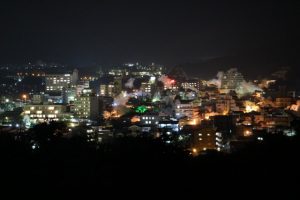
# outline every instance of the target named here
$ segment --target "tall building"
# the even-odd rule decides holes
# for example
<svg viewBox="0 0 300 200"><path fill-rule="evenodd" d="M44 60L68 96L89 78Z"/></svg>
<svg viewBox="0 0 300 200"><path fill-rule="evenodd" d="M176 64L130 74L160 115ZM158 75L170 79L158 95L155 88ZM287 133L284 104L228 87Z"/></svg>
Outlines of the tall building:
<svg viewBox="0 0 300 200"><path fill-rule="evenodd" d="M101 112L100 106L100 102L99 97L93 94L85 93L87 94L83 94L80 96L76 97L74 102L75 108L74 107L75 113L75 114L78 118L85 119L97 120L100 116Z"/></svg>
<svg viewBox="0 0 300 200"><path fill-rule="evenodd" d="M78 71L79 70L75 69L72 74L50 74L46 75L45 79L46 83L46 92L49 91L62 91L64 87L65 88L66 88L71 85L76 85L76 84L78 80Z"/></svg>
<svg viewBox="0 0 300 200"><path fill-rule="evenodd" d="M152 84L148 82L142 82L141 85L141 89L144 93L148 93L151 94L152 90Z"/></svg>
<svg viewBox="0 0 300 200"><path fill-rule="evenodd" d="M221 151L222 149L222 143L223 139L222 137L222 133L218 132L213 128L210 126L206 126L208 127L202 127L196 132L192 134L192 142L191 146L193 150L193 153L198 153L209 150L214 150Z"/></svg>
<svg viewBox="0 0 300 200"><path fill-rule="evenodd" d="M114 96L119 96L117 95L121 94L123 88L122 81L123 80L122 77L115 77L114 80L114 86L113 90Z"/></svg>
<svg viewBox="0 0 300 200"><path fill-rule="evenodd" d="M76 95L76 88L74 87L67 87L69 88L64 88L63 91L63 102L64 104L68 104L72 102L74 102Z"/></svg>
<svg viewBox="0 0 300 200"><path fill-rule="evenodd" d="M106 96L113 97L114 95L114 90L115 86L114 83L109 83L107 84L100 84L100 96Z"/></svg>
<svg viewBox="0 0 300 200"><path fill-rule="evenodd" d="M240 87L242 82L244 81L244 79L243 75L239 72L238 72L236 68L234 68L229 70L225 73L224 74L222 78L221 84L221 88L224 89L234 90Z"/></svg>

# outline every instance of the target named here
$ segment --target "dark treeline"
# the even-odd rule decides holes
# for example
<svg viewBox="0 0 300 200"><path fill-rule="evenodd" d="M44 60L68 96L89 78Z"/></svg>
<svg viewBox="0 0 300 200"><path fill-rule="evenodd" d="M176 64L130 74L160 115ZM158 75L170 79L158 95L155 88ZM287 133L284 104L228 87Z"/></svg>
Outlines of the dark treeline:
<svg viewBox="0 0 300 200"><path fill-rule="evenodd" d="M82 191L104 191L108 189L122 189L151 191L173 189L171 190L187 191L191 194L202 191L206 188L219 190L224 188L233 191L241 189L248 192L271 191L289 191L289 194L296 194L296 189L299 185L299 141L299 137L290 138L275 135L266 137L264 144L254 143L241 151L232 154L210 153L196 157L192 157L186 152L173 146L168 145L152 139L142 138L119 138L108 144L103 144L95 146L85 142L85 138L79 135L69 138L62 137L54 127L41 125L26 133L25 139L1 132L0 137L1 180L7 188L13 188L35 190L39 191L44 190L58 191L63 190ZM36 147L34 141L40 141Z"/></svg>

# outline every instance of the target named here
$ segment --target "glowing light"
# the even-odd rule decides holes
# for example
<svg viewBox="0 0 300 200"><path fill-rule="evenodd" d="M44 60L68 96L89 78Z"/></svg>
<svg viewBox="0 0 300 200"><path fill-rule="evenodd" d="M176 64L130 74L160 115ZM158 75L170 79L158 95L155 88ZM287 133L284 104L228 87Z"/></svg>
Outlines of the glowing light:
<svg viewBox="0 0 300 200"><path fill-rule="evenodd" d="M250 101L246 101L244 102L245 108L245 112L247 113L254 112L252 111L258 112L260 109L261 108L254 103Z"/></svg>
<svg viewBox="0 0 300 200"><path fill-rule="evenodd" d="M244 135L245 137L250 136L252 135L252 131L248 130L246 130L245 132L244 130Z"/></svg>
<svg viewBox="0 0 300 200"><path fill-rule="evenodd" d="M195 148L192 149L193 153L197 153L199 151Z"/></svg>
<svg viewBox="0 0 300 200"><path fill-rule="evenodd" d="M258 137L257 140L261 141L265 140L261 137Z"/></svg>
<svg viewBox="0 0 300 200"><path fill-rule="evenodd" d="M148 110L146 106L141 106L137 107L135 111L138 113L142 114L146 112L148 111L146 110Z"/></svg>
<svg viewBox="0 0 300 200"><path fill-rule="evenodd" d="M135 116L131 118L131 123L136 123L141 121L139 116Z"/></svg>
<svg viewBox="0 0 300 200"><path fill-rule="evenodd" d="M47 108L49 109L47 110L54 110L54 107L52 106Z"/></svg>

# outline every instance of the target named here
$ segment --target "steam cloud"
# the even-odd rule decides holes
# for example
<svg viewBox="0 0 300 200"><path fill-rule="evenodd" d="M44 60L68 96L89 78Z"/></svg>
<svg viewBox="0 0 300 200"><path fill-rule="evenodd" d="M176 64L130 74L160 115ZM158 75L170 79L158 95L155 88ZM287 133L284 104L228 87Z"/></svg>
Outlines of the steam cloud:
<svg viewBox="0 0 300 200"><path fill-rule="evenodd" d="M256 85L251 82L246 82L245 80L241 82L240 87L236 88L235 90L240 97L245 95L250 94L256 91L261 91L261 88L260 88ZM208 87L210 85L214 85L221 89L222 85L222 78L224 77L224 73L223 71L219 71L216 77L218 78L210 80L207 83ZM232 73L237 72L237 68L232 68L228 70L227 73Z"/></svg>
<svg viewBox="0 0 300 200"><path fill-rule="evenodd" d="M125 106L129 99L130 98L128 94L126 93L128 92L122 92L122 93L118 95L118 96L114 98L113 106L116 107L121 106Z"/></svg>
<svg viewBox="0 0 300 200"><path fill-rule="evenodd" d="M213 79L207 82L208 87L210 85L214 85L218 87L220 90L222 82L223 75L224 77L224 73L223 71L219 71L216 76L217 78L218 79Z"/></svg>
<svg viewBox="0 0 300 200"><path fill-rule="evenodd" d="M158 80L162 82L163 82L164 86L167 87L171 87L174 82L174 81L167 76L166 75L162 75Z"/></svg>
<svg viewBox="0 0 300 200"><path fill-rule="evenodd" d="M134 83L135 79L133 78L131 78L126 82L125 87L131 89L134 87Z"/></svg>
<svg viewBox="0 0 300 200"><path fill-rule="evenodd" d="M236 91L239 96L243 96L245 95L254 93L256 91L261 91L261 87L260 89L256 84L255 86L252 82L248 82L244 81L241 84L241 85Z"/></svg>

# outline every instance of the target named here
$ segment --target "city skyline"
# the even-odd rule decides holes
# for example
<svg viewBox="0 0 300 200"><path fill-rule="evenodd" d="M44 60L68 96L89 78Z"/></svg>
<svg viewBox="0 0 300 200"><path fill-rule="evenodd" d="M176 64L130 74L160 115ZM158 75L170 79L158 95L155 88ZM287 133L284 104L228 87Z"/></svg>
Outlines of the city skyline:
<svg viewBox="0 0 300 200"><path fill-rule="evenodd" d="M81 191L85 196L91 194L101 198L107 192L124 196L122 189L132 194L155 194L158 198L163 190L169 196L182 192L187 196L205 197L202 192L209 191L212 198L219 193L223 198L236 196L240 199L249 194L267 193L269 197L278 193L295 197L298 193L300 138L300 80L299 33L300 2L288 1L188 1L183 2L87 1L82 2L37 0L20 1L12 0L0 3L0 154L3 190L11 189L24 196L23 189L36 197L40 191L45 195L66 191L70 197Z"/></svg>

